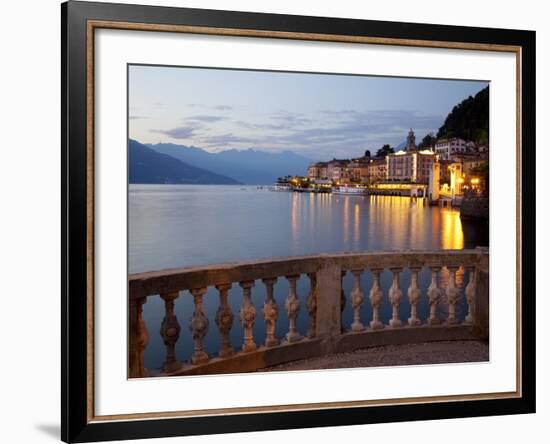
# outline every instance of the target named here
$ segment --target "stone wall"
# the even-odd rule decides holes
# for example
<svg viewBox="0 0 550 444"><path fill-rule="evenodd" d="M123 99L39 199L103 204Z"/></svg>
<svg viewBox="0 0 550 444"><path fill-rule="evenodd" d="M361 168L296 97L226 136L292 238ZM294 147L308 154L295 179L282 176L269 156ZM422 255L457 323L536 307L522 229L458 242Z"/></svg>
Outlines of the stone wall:
<svg viewBox="0 0 550 444"><path fill-rule="evenodd" d="M465 196L462 202L461 209L461 217L467 218L480 219L484 219L488 220L489 216L489 199L486 197L467 197Z"/></svg>

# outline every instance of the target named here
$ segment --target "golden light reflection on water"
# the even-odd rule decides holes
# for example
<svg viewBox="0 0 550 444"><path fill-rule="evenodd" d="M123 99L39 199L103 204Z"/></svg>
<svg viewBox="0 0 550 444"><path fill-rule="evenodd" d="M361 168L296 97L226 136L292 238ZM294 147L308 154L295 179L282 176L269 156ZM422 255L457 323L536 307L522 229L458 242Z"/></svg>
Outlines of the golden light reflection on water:
<svg viewBox="0 0 550 444"><path fill-rule="evenodd" d="M354 206L354 245L356 248L359 244L360 238L360 208L358 203L357 202Z"/></svg>
<svg viewBox="0 0 550 444"><path fill-rule="evenodd" d="M350 229L349 222L349 196L345 196L344 198L343 209L343 219L344 223L343 238L345 244L347 244L349 240L349 234Z"/></svg>
<svg viewBox="0 0 550 444"><path fill-rule="evenodd" d="M445 208L440 210L441 214L442 249L462 249L464 246L464 239L460 215L458 211Z"/></svg>
<svg viewBox="0 0 550 444"><path fill-rule="evenodd" d="M299 244L301 221L301 213L300 208L301 196L293 192L292 197L291 225L292 231L291 229L293 240L293 244L295 245Z"/></svg>
<svg viewBox="0 0 550 444"><path fill-rule="evenodd" d="M465 243L459 210L448 208L431 207L421 199L414 200L407 197L393 196L347 196L326 194L300 193L293 193L291 200L290 226L293 244L293 249L299 250L306 239L318 252L341 251L423 249L463 249Z"/></svg>

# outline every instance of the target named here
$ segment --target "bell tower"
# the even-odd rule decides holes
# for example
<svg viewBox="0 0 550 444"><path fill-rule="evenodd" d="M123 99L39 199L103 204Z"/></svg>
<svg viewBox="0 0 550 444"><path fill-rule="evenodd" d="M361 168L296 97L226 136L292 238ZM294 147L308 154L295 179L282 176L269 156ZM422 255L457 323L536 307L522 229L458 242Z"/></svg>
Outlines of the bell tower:
<svg viewBox="0 0 550 444"><path fill-rule="evenodd" d="M415 137L413 130L411 128L408 133L407 137L406 146L405 150L409 152L411 151L415 151L416 150Z"/></svg>

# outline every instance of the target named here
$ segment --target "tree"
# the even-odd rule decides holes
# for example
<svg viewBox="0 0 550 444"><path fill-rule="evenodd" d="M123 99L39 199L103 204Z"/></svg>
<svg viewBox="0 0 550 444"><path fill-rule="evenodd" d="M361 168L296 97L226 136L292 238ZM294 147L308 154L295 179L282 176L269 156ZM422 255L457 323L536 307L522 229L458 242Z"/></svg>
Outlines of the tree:
<svg viewBox="0 0 550 444"><path fill-rule="evenodd" d="M418 149L430 149L434 147L437 139L434 134L435 133L431 132L424 136L424 137L419 145Z"/></svg>
<svg viewBox="0 0 550 444"><path fill-rule="evenodd" d="M371 157L371 153L370 150L366 150L364 156L365 157L371 158L369 157Z"/></svg>
<svg viewBox="0 0 550 444"><path fill-rule="evenodd" d="M384 144L377 152L376 157L384 157L388 155L389 154L394 153L394 149L388 144Z"/></svg>
<svg viewBox="0 0 550 444"><path fill-rule="evenodd" d="M485 144L489 143L489 86L480 91L474 96L469 97L453 108L446 118L444 123L438 130L437 137L460 137L466 140L471 140L475 142Z"/></svg>

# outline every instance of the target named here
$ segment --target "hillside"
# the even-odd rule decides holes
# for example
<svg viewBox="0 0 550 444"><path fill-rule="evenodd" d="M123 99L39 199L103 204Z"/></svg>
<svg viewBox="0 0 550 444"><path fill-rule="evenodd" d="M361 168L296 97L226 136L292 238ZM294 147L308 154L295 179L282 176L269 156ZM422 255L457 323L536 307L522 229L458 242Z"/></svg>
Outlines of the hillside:
<svg viewBox="0 0 550 444"><path fill-rule="evenodd" d="M231 178L211 172L207 170L195 167L165 154L161 154L134 140L130 139L128 144L129 172L129 183L134 184L238 184L239 182Z"/></svg>
<svg viewBox="0 0 550 444"><path fill-rule="evenodd" d="M437 136L439 138L456 136L468 140L480 143L489 143L489 85L473 97L469 97L454 107L445 120L444 124L440 127Z"/></svg>
<svg viewBox="0 0 550 444"><path fill-rule="evenodd" d="M167 143L146 145L159 153L169 155L190 165L232 178L242 183L249 184L273 184L278 177L288 175L306 175L310 160L290 151L274 153L250 149L246 150L238 150L232 149L217 153L211 153L199 148Z"/></svg>

